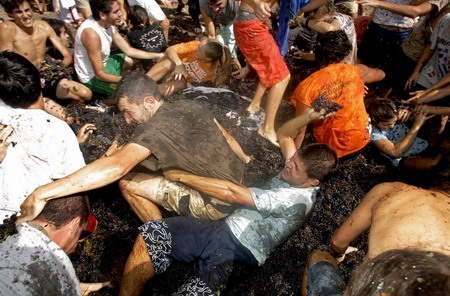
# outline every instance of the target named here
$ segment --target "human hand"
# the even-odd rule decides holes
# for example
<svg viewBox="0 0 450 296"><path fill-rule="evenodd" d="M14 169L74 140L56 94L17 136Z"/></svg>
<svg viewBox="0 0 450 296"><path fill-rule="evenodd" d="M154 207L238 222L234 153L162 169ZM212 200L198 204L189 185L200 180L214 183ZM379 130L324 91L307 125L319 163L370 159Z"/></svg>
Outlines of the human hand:
<svg viewBox="0 0 450 296"><path fill-rule="evenodd" d="M322 109L318 112L315 111L314 108L312 108L308 111L307 115L308 115L309 122L317 120L321 120L329 117L334 115L336 112L337 111L327 113L325 109Z"/></svg>
<svg viewBox="0 0 450 296"><path fill-rule="evenodd" d="M297 58L304 60L313 61L315 60L315 54L310 52L305 52L300 50L293 53L294 57Z"/></svg>
<svg viewBox="0 0 450 296"><path fill-rule="evenodd" d="M339 263L343 262L347 254L348 254L358 251L358 249L354 247L351 246L350 245L342 256L336 258L337 262Z"/></svg>
<svg viewBox="0 0 450 296"><path fill-rule="evenodd" d="M416 107L415 112L415 116L414 120L413 127L420 128L425 122L427 120L435 116L433 115L431 115L427 116L426 107L425 105L420 105Z"/></svg>
<svg viewBox="0 0 450 296"><path fill-rule="evenodd" d="M408 79L405 85L404 90L408 90L415 86L419 78L419 73L418 71L414 71Z"/></svg>
<svg viewBox="0 0 450 296"><path fill-rule="evenodd" d="M0 124L0 163L2 162L7 153L7 150L11 142L11 140L10 136L12 135L13 129L11 126L3 125Z"/></svg>
<svg viewBox="0 0 450 296"><path fill-rule="evenodd" d="M94 124L85 124L79 131L77 135L77 139L79 144L80 144L84 143L91 134L97 129Z"/></svg>
<svg viewBox="0 0 450 296"><path fill-rule="evenodd" d="M249 66L246 66L244 67L232 72L232 77L236 79L244 79L246 78L250 71L251 70L247 67Z"/></svg>
<svg viewBox="0 0 450 296"><path fill-rule="evenodd" d="M27 197L25 201L22 203L20 207L21 211L21 215L17 218L16 225L19 225L20 223L30 221L36 218L40 213L43 209L47 201L43 198L40 195L40 191L38 187L31 195Z"/></svg>
<svg viewBox="0 0 450 296"><path fill-rule="evenodd" d="M87 283L80 283L80 286L82 294L81 293L82 296L87 295L88 295L91 293L96 292L105 287L113 288L112 284L109 281L105 282Z"/></svg>
<svg viewBox="0 0 450 296"><path fill-rule="evenodd" d="M401 108L400 110L399 108L398 119L399 121L403 123L409 120L410 117L412 113L411 110L410 110L406 108Z"/></svg>
<svg viewBox="0 0 450 296"><path fill-rule="evenodd" d="M356 3L361 4L363 6L370 6L376 8L380 6L380 1L374 0L358 0L360 1L356 1Z"/></svg>
<svg viewBox="0 0 450 296"><path fill-rule="evenodd" d="M119 143L119 141L120 135L116 135L114 138L112 143L108 149L108 150L102 155L106 157L109 156L113 154L117 151L122 147Z"/></svg>
<svg viewBox="0 0 450 296"><path fill-rule="evenodd" d="M271 8L269 4L269 3L262 1L254 1L256 2L254 7L253 7L255 14L258 18L258 19L263 20L268 19L271 15Z"/></svg>
<svg viewBox="0 0 450 296"><path fill-rule="evenodd" d="M179 64L181 65L176 65L174 70L172 74L174 76L174 80L181 80L188 77L188 74L186 70L185 69L183 64Z"/></svg>

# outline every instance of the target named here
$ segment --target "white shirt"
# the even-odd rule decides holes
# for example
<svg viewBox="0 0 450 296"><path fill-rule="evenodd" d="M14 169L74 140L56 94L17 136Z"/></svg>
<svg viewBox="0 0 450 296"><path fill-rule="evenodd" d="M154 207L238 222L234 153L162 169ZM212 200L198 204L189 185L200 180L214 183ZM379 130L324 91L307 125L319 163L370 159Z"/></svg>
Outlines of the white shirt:
<svg viewBox="0 0 450 296"><path fill-rule="evenodd" d="M155 0L128 0L129 7L137 5L142 7L146 10L149 17L150 18L157 22L159 22L167 18L166 17L166 16L159 5L157 4Z"/></svg>
<svg viewBox="0 0 450 296"><path fill-rule="evenodd" d="M6 156L0 164L0 224L6 216L19 211L21 203L38 187L73 173L85 165L83 157L75 134L66 123L42 110L30 110L10 107L0 100L0 122L13 127L12 142L8 148Z"/></svg>

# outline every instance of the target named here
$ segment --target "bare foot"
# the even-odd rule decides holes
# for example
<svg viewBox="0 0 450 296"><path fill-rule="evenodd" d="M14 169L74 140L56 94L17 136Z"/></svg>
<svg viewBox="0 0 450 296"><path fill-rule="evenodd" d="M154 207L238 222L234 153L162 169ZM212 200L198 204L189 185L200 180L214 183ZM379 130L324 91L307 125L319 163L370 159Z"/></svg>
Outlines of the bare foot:
<svg viewBox="0 0 450 296"><path fill-rule="evenodd" d="M246 108L246 112L247 111L250 113L256 113L260 111L260 106L258 105L253 105L253 103L251 104Z"/></svg>
<svg viewBox="0 0 450 296"><path fill-rule="evenodd" d="M262 137L269 141L276 146L279 147L279 145L277 140L277 136L275 132L276 131L266 131L261 128L259 129L258 130L258 134Z"/></svg>

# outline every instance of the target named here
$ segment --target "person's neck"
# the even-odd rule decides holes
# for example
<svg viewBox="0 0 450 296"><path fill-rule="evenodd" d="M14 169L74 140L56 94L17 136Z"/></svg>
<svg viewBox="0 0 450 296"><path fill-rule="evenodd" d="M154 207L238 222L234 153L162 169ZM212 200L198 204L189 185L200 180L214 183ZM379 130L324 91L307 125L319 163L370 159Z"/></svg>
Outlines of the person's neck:
<svg viewBox="0 0 450 296"><path fill-rule="evenodd" d="M106 21L102 19L98 20L97 19L98 24L103 28L106 30L110 27L111 27L111 24L110 24Z"/></svg>
<svg viewBox="0 0 450 296"><path fill-rule="evenodd" d="M30 36L33 35L33 34L35 30L34 29L35 25L35 21L33 21L33 25L30 27L26 27L22 26L19 24L15 23L15 25L19 28L25 33Z"/></svg>

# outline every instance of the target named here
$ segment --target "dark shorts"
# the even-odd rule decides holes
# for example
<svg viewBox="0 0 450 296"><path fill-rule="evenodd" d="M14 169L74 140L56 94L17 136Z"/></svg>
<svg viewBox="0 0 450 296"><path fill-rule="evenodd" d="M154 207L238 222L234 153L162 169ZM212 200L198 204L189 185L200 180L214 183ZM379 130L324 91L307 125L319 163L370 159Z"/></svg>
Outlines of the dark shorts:
<svg viewBox="0 0 450 296"><path fill-rule="evenodd" d="M196 292L200 295L212 295L221 289L226 282L232 270L233 262L236 260L256 265L257 261L248 249L246 248L237 240L224 220L213 221L184 217L174 217L155 221L150 221L139 227L144 240L147 246L155 272L159 274L165 271L173 260L184 262L195 262L195 270L198 277L192 279L177 291L181 294L187 291Z"/></svg>
<svg viewBox="0 0 450 296"><path fill-rule="evenodd" d="M110 97L116 88L118 84L112 83L104 82L99 80L95 77L94 77L84 84L85 85L94 92L104 94ZM108 73L120 76L125 59L126 55L123 53L115 54L110 56L107 61L104 71Z"/></svg>
<svg viewBox="0 0 450 296"><path fill-rule="evenodd" d="M320 261L313 264L310 269L308 275L308 282L307 284L308 296L337 296L342 294L346 287L344 282L339 272L333 265L328 262L324 261Z"/></svg>
<svg viewBox="0 0 450 296"><path fill-rule="evenodd" d="M56 91L58 83L63 79L66 78L73 81L74 69L71 67L67 67L62 61L55 59L49 55L46 55L44 62L40 65L39 70L41 78L45 80L45 85L42 91L44 97L55 98L56 96Z"/></svg>

